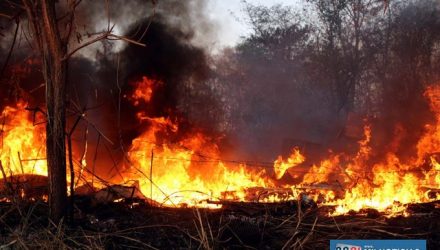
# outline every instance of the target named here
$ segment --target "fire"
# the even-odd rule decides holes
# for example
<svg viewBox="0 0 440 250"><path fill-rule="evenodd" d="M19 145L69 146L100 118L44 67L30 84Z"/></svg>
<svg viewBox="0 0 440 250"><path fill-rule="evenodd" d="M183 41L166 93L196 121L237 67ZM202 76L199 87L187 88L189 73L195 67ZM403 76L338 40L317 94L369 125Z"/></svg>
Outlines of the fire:
<svg viewBox="0 0 440 250"><path fill-rule="evenodd" d="M16 104L3 107L0 118L0 171L0 179L7 178L17 175L23 175L15 177L20 182L32 182L33 178L38 178L43 177L48 175L46 157L45 117L42 113L27 110L28 104L23 100L19 100ZM79 171L82 171L86 164L85 159L82 159L81 164L84 164ZM81 180L76 183L83 184L85 180ZM70 173L65 178L70 179ZM24 197L24 193L20 195ZM36 177L34 175L41 176Z"/></svg>
<svg viewBox="0 0 440 250"><path fill-rule="evenodd" d="M200 133L196 133L180 141L173 143L166 142L160 143L159 134L164 133L176 134L179 130L173 130L178 127L167 119L160 118L156 119L148 119L151 124L149 129L133 141L129 156L133 171L128 179L133 178L140 180L140 187L142 192L156 201L165 205L184 205L197 206L201 200L217 200L225 197L225 193L233 191L233 200L244 200L246 194L244 188L249 187L266 187L271 183L262 177L262 173L248 171L244 165L228 166L218 159L218 149L216 145L210 142L209 138ZM163 121L169 122L165 125Z"/></svg>
<svg viewBox="0 0 440 250"><path fill-rule="evenodd" d="M427 155L434 153L439 152L440 148L440 87L431 86L427 88L425 92L425 96L429 101L431 110L435 115L436 120L435 124L429 124L425 125L425 129L426 129L425 133L419 141L417 145L417 157L416 164L422 164L425 159Z"/></svg>
<svg viewBox="0 0 440 250"><path fill-rule="evenodd" d="M160 83L162 82L153 80L144 76L143 76L141 80L135 82L134 84L137 86L135 90L129 99L132 101L135 106L138 106L141 102L146 103L150 102L151 99L153 95L153 90L155 86L162 84Z"/></svg>
<svg viewBox="0 0 440 250"><path fill-rule="evenodd" d="M204 201L210 200L227 199L241 201L246 199L246 188L255 187L263 187L274 186L269 179L264 177L264 171L251 171L243 164L228 164L219 160L220 153L214 139L199 132L195 132L175 141L170 141L165 138L178 137L179 128L177 123L166 117L149 117L141 111L137 115L138 120L143 123L148 123L149 128L133 141L128 154L131 165L127 180L133 179L140 180L140 188L143 194L164 205L171 206L197 206L210 207ZM138 89L145 87L143 82L154 82L144 77L142 82L138 85ZM141 94L143 90L136 90L135 95ZM143 99L147 103L151 99Z"/></svg>
<svg viewBox="0 0 440 250"><path fill-rule="evenodd" d="M178 123L164 117L151 117L140 111L137 116L139 121L149 123L149 128L137 138L133 140L129 154L129 158L134 170L128 177L141 180L141 191L160 203L171 206L207 206L202 202L206 200L227 199L242 201L250 201L249 196L246 191L255 187L272 188L276 186L265 171L253 172L243 164L232 164L219 160L220 153L214 139L197 132L172 142L165 139L177 137L179 130ZM440 88L427 88L426 95L431 103L431 109L436 113L437 123L426 127L426 132L417 145L417 158L403 163L393 152L389 152L385 160L371 164L373 149L371 145L372 131L371 126L365 120L364 138L358 142L359 150L355 155L331 154L329 158L322 160L320 164L311 166L304 176L300 187L311 189L319 183L329 188L313 190L315 200L321 199L325 204L336 206L334 215L347 213L352 210L358 211L364 208L372 208L392 214L404 214L405 204L419 202L425 202L430 200L426 193L428 187L438 188L440 163L431 156L428 168L421 168L427 156L440 150ZM276 179L280 179L289 168L294 168L305 162L305 158L298 148L294 148L287 160L280 156L274 161L273 168ZM134 95L139 96L146 91L151 94L142 100L147 103L151 100L153 84L144 84L155 82L144 77L138 83L138 89L147 87L147 90L136 90ZM270 201L280 201L279 196ZM293 193L299 193L294 185ZM133 98L135 106L138 99Z"/></svg>
<svg viewBox="0 0 440 250"><path fill-rule="evenodd" d="M438 152L440 152L440 86L427 88L425 95L436 118L436 123L425 126L425 131L418 142L412 159L401 160L393 151L388 152L383 160L373 160L374 150L371 140L374 136L371 126L365 121L363 139L358 141L359 148L356 154L330 153L329 157L310 167L302 177L302 182L295 186L284 185L280 186L275 183L282 178L290 168L294 170L305 162L305 156L295 147L287 159L280 156L273 163L274 179L266 168L252 168L243 163L222 160L217 138L209 136L196 129L182 132L177 119L169 117L151 117L143 109L136 114L140 125L147 127L132 143L127 155L128 162L123 174L125 182L136 181L143 195L160 204L168 206L220 207L214 203L219 200L276 202L285 199L298 199L292 195L302 196L300 189L310 193L315 200L324 204L335 206L333 215L344 214L350 211L359 211L364 208L373 208L391 215L406 215L406 204L424 202L440 198L438 191L430 192L440 189L440 165ZM3 175L22 174L47 175L47 167L45 159L45 147L44 126L34 124L33 113L26 110L27 103L19 100L15 105L4 107L1 116L1 146L0 157ZM163 83L143 76L139 81L134 82L136 89L128 99L140 109L144 105L149 105L154 95L155 88ZM266 190L276 190L274 195ZM285 194L279 194L288 190Z"/></svg>
<svg viewBox="0 0 440 250"><path fill-rule="evenodd" d="M331 190L318 190L319 194L325 197L325 204L337 206L333 215L344 214L350 211L359 211L364 208L371 208L385 212L390 215L405 214L405 205L410 203L427 202L434 198L426 196L427 189L439 190L440 186L440 165L433 154L440 152L440 87L430 87L424 92L431 105L431 109L435 114L437 122L433 125L426 125L426 131L417 144L416 158L404 162L391 152L387 154L386 159L371 166L369 162L372 150L370 142L373 135L369 125L364 126L364 138L358 142L359 148L357 154L353 157L342 154L332 155L317 165L312 166L304 176L302 185L310 185L322 183L337 183L341 187ZM434 199L440 199L438 193Z"/></svg>
<svg viewBox="0 0 440 250"><path fill-rule="evenodd" d="M276 178L276 179L280 179L285 173L287 169L288 169L304 162L305 161L305 157L301 154L298 148L294 148L290 156L286 161L283 161L283 160L282 156L279 156L277 160L274 163L274 170Z"/></svg>
<svg viewBox="0 0 440 250"><path fill-rule="evenodd" d="M407 172L408 166L400 162L398 158L394 155L390 154L387 158L386 162L379 164L373 166L371 173L368 173L365 179L363 178L358 181L355 186L346 190L344 198L334 201L333 204L337 205L336 214L342 214L351 210L358 211L363 208L373 208L382 211L393 213L403 212L405 208L404 204L427 201L424 197L424 192L421 185L422 181L415 173Z"/></svg>
<svg viewBox="0 0 440 250"><path fill-rule="evenodd" d="M386 212L391 215L404 212L405 208L405 204L430 201L425 195L426 187L429 183L438 188L438 165L435 159L431 158L430 168L424 175L419 166L403 162L393 153L388 154L385 161L376 164L370 167L367 162L370 156L371 149L369 143L371 136L371 130L369 126L365 126L365 138L359 142L359 150L355 157L351 158L343 155L336 155L322 161L319 166L312 166L305 175L303 180L303 184L327 183L337 182L341 185L338 191L343 193L337 197L334 190L320 190L319 193L325 196L325 204L337 206L333 215L344 214L352 210L359 211L364 208L373 208L377 210Z"/></svg>
<svg viewBox="0 0 440 250"><path fill-rule="evenodd" d="M22 174L28 174L47 175L47 165L45 159L46 152L45 145L44 126L40 125L34 125L31 118L31 112L25 110L27 103L21 100L14 106L6 106L2 112L1 121L2 119L1 136L0 140L1 142L0 158L6 175L21 173Z"/></svg>
<svg viewBox="0 0 440 250"><path fill-rule="evenodd" d="M425 177L428 183L434 183L439 184L440 182L440 165L434 157L431 157L430 160L431 165L434 167L425 173ZM440 198L440 196L437 197Z"/></svg>

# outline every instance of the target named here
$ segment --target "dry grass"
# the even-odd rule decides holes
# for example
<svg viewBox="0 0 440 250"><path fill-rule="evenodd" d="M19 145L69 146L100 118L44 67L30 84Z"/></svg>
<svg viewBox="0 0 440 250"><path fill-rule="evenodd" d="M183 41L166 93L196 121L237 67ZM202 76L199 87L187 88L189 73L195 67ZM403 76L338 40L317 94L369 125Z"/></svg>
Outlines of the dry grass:
<svg viewBox="0 0 440 250"><path fill-rule="evenodd" d="M256 212L252 208L252 214L246 213L246 206L240 210L230 207L221 210L191 209L153 208L144 203L134 207L132 202L113 203L105 206L92 207L86 202L78 203L75 213L77 222L73 225L62 223L56 225L47 221L47 205L43 202L28 202L16 200L14 202L0 203L0 249L161 249L165 248L206 249L240 248L249 249L328 249L330 239L361 239L370 238L427 239L429 249L440 249L440 209L438 203L420 205L423 211L415 211L412 217L387 218L377 213L357 214L335 217L326 216L324 209L307 208L292 204L286 204L287 208L281 212L268 206Z"/></svg>

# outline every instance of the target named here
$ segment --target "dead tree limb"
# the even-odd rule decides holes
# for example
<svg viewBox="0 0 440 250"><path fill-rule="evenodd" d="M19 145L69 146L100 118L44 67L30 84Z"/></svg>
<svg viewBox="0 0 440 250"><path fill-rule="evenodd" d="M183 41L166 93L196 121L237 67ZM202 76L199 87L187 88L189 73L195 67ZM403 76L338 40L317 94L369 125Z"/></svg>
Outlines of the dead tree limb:
<svg viewBox="0 0 440 250"><path fill-rule="evenodd" d="M70 222L73 223L74 219L74 189L75 177L73 160L72 147L72 135L80 121L82 115L79 115L75 121L72 127L67 135L68 153L69 164L70 170L70 211L69 215L70 219Z"/></svg>
<svg viewBox="0 0 440 250"><path fill-rule="evenodd" d="M10 59L12 55L16 42L16 40L18 32L20 25L20 19L18 18L16 18L16 26L14 34L12 43L11 45L7 56L0 72L0 77L2 77L8 65Z"/></svg>

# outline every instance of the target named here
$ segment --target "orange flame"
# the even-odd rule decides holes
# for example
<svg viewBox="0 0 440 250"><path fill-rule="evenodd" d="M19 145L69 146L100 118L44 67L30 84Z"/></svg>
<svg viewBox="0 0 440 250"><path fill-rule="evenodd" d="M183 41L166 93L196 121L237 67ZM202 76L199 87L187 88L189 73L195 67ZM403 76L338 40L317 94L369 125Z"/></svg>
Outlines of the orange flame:
<svg viewBox="0 0 440 250"><path fill-rule="evenodd" d="M135 106L138 106L141 102L146 103L150 102L153 95L153 90L157 85L161 84L161 82L150 79L144 76L143 76L141 80L135 82L134 84L137 86L135 90L129 99L132 101Z"/></svg>
<svg viewBox="0 0 440 250"><path fill-rule="evenodd" d="M294 148L291 154L285 162L282 157L283 156L279 156L277 160L274 163L274 170L276 178L277 179L279 179L285 174L286 170L290 168L298 165L304 162L305 161L305 157L301 154L298 148Z"/></svg>
<svg viewBox="0 0 440 250"><path fill-rule="evenodd" d="M124 174L125 181L138 180L142 194L166 206L190 206L219 207L205 202L211 200L226 199L236 201L256 201L261 199L248 192L256 192L257 188L277 188L276 181L270 178L265 170L251 169L244 164L220 160L220 152L216 139L199 132L186 133L183 137L177 122L168 117L150 117L146 112L140 112L136 115L140 123L149 124L148 128L133 140L128 155L129 163ZM373 133L369 125L364 126L364 138L358 142L359 151L351 156L343 154L334 154L309 168L303 176L301 186L311 189L315 186L326 185L331 188L318 188L315 192L324 199L324 204L334 205L336 209L333 214L344 214L351 210L358 211L364 208L374 208L392 215L399 214L405 215L405 204L429 201L433 199L440 199L440 195L427 195L427 191L440 189L440 163L436 155L440 150L440 86L426 88L425 95L436 118L436 123L425 126L425 132L416 145L415 158L408 160L399 159L396 154L389 152L383 161L371 163L373 152L371 141ZM26 105L25 101L20 101L14 106L5 106L1 116L1 143L0 160L7 175L20 173L46 175L44 126L34 126L30 113L25 110ZM136 83L136 90L129 98L135 106L149 103L153 97L154 89L160 82L144 77ZM280 179L289 168L294 168L304 163L306 157L295 147L287 160L280 156L274 161L273 168L276 179ZM275 195L264 197L265 201L275 202L285 198ZM298 193L295 187L284 186L281 188L292 188L294 193ZM289 194L288 199L296 198Z"/></svg>
<svg viewBox="0 0 440 250"><path fill-rule="evenodd" d="M231 199L243 201L249 198L245 190L254 187L274 187L274 182L269 179L264 171L258 172L251 171L243 165L234 165L218 160L220 153L212 138L196 132L184 139L172 143L160 141L160 135L172 135L178 133L178 125L165 117L151 118L141 112L138 116L139 120L150 123L150 128L133 141L129 156L131 163L140 168L129 176L145 180L141 186L142 193L150 194L152 199L168 205L183 205L200 206L201 201L209 199ZM318 190L318 194L324 197L325 204L336 205L335 214L342 214L352 210L358 211L364 208L373 208L393 214L402 213L405 203L424 202L430 199L425 195L427 186L439 187L439 171L440 165L433 156L428 169L420 172L421 166L427 155L440 151L440 88L427 88L426 95L431 103L431 109L436 112L437 124L428 126L426 132L417 145L417 159L410 162L402 162L394 153L388 153L386 160L370 166L369 161L372 155L371 141L372 131L369 125L364 126L364 138L358 142L360 150L352 157L341 154L332 155L317 165L312 166L303 177L302 186L312 187L317 184L323 183L330 186L336 182L338 187ZM280 156L274 161L273 168L276 179L280 179L288 169L300 165L306 160L296 147L287 159ZM139 83L139 89L144 86ZM145 176L139 176L140 171ZM276 198L272 201L280 200Z"/></svg>
<svg viewBox="0 0 440 250"><path fill-rule="evenodd" d="M359 142L359 149L356 155L352 158L342 155L333 155L329 159L323 160L319 166L312 166L305 175L302 184L330 183L335 182L339 183L343 195L335 196L335 190L319 190L318 192L326 197L325 204L337 206L334 215L347 213L352 210L358 211L364 208L373 208L385 212L390 215L405 214L405 204L411 203L426 202L432 199L425 194L428 189L440 189L440 165L434 157L430 156L428 164L425 163L427 156L440 152L440 87L431 87L426 90L425 94L430 102L432 111L436 114L436 124L426 126L426 131L417 144L417 158L404 163L393 153L388 153L385 160L371 166L367 163L371 156L370 142L372 135L370 126L366 125L364 129L364 139ZM440 198L438 194L434 199Z"/></svg>
<svg viewBox="0 0 440 250"><path fill-rule="evenodd" d="M47 166L45 158L46 152L45 145L44 126L35 126L31 120L31 114L24 109L28 105L22 100L17 103L15 107L7 106L3 110L1 118L2 119L1 140L0 158L6 175L19 173L26 174L30 174L47 175Z"/></svg>
<svg viewBox="0 0 440 250"><path fill-rule="evenodd" d="M271 185L270 181L263 177L263 173L249 171L244 165L228 166L218 159L219 151L212 139L200 133L195 133L188 137L173 143L160 141L159 135L164 134L171 136L176 135L179 127L169 119L164 117L144 119L141 120L150 122L150 128L138 137L132 141L132 146L129 152L129 158L132 165L131 172L127 175L127 179L140 179L140 188L143 193L159 203L170 206L197 206L210 207L202 201L222 199L226 198L241 201L245 200L246 195L245 188L254 187L263 187Z"/></svg>

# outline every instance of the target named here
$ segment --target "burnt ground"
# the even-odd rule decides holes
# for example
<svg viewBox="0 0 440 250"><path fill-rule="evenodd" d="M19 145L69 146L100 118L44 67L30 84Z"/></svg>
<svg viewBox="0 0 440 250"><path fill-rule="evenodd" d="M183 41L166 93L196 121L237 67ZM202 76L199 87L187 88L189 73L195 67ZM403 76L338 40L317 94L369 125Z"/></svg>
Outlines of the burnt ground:
<svg viewBox="0 0 440 250"><path fill-rule="evenodd" d="M301 206L299 210L296 202L275 205L234 203L229 204L218 210L183 208L163 208L153 207L141 201L128 201L97 205L91 205L83 199L78 199L75 210L75 222L62 225L54 225L47 222L48 208L45 202L5 202L0 204L0 249L71 249L146 249L150 248L165 249L234 249L238 248L261 249L280 249L284 247L292 249L329 249L329 239L427 239L429 249L440 249L440 202L411 205L407 208L412 216L388 218L374 210L367 210L342 216L333 217L327 216L329 207Z"/></svg>

